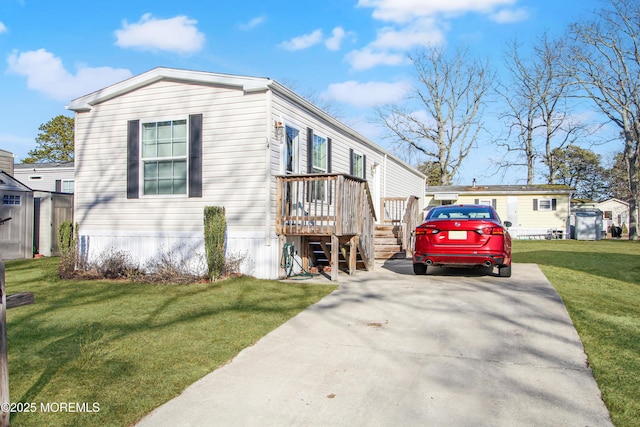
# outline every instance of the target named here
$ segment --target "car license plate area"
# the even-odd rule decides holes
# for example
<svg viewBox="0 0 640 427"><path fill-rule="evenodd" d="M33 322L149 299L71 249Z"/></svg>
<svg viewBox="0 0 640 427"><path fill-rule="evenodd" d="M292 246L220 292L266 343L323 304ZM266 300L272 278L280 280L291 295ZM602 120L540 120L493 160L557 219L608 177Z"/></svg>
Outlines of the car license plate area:
<svg viewBox="0 0 640 427"><path fill-rule="evenodd" d="M449 240L466 240L467 238L467 231L455 230L454 231L450 231L448 232L448 236Z"/></svg>

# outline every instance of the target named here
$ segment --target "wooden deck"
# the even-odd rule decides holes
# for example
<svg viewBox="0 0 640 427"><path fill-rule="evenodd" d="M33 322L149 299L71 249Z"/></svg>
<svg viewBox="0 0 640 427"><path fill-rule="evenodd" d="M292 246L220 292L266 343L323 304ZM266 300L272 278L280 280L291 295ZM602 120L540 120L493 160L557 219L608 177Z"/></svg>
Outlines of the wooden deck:
<svg viewBox="0 0 640 427"><path fill-rule="evenodd" d="M280 238L280 247L284 246L287 236L300 236L302 243L301 255L304 269L314 257L314 253L324 254L323 261L331 268L331 279L336 281L339 269L346 269L351 275L359 265L370 271L374 267L374 236L376 224L376 216L371 194L366 180L343 174L311 174L277 176L277 197L276 232ZM392 225L399 230L401 252L412 249L412 233L418 223L420 214L418 199L415 195L405 198L385 198L381 200L380 211L383 217L378 221L382 224ZM321 248L314 251L310 247ZM346 268L341 267L346 263Z"/></svg>
<svg viewBox="0 0 640 427"><path fill-rule="evenodd" d="M340 255L347 259L349 273L355 271L358 258L360 258L367 269L372 269L374 261L373 235L374 237L375 211L366 180L343 174L313 174L311 175L294 175L278 176L277 197L276 232L283 242L287 236L317 237L315 238L329 237L331 249L331 274L332 280L337 278Z"/></svg>

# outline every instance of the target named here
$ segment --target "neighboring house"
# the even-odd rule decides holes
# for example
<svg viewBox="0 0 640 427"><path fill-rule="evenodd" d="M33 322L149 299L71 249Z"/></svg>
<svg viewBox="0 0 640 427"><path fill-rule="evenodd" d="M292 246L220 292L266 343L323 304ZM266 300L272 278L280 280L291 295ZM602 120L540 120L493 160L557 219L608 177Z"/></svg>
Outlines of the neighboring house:
<svg viewBox="0 0 640 427"><path fill-rule="evenodd" d="M383 221L386 200L399 197L416 203L422 208L425 176L274 80L268 79L164 68L157 68L72 101L66 108L75 112L75 215L84 256L95 260L103 251L116 250L128 252L143 265L164 252L178 252L189 265L195 266L204 255L203 214L204 206L222 206L226 209L227 229L227 253L245 257L241 272L263 278L281 277L284 244L293 244L303 263L314 261L309 239L320 239L320 245L335 263L340 252L348 258L351 272L359 259L371 268L374 223Z"/></svg>
<svg viewBox="0 0 640 427"><path fill-rule="evenodd" d="M595 204L595 207L599 209L603 212L604 220L603 228L608 233L610 233L611 227L613 225L629 229L630 214L629 203L615 198L612 198Z"/></svg>
<svg viewBox="0 0 640 427"><path fill-rule="evenodd" d="M33 217L34 203L32 190L5 172L0 170L0 259L5 260L31 258L33 254L32 244L33 240Z"/></svg>
<svg viewBox="0 0 640 427"><path fill-rule="evenodd" d="M14 170L13 175L14 177L27 185L34 190L68 193L74 193L74 162L64 162L60 163L54 162L50 163L17 164L13 165Z"/></svg>
<svg viewBox="0 0 640 427"><path fill-rule="evenodd" d="M551 185L494 185L482 186L474 183L470 186L431 186L427 187L425 204L429 207L454 203L467 204L471 203L492 205L497 211L502 221L510 221L513 225L509 228L512 236L519 239L538 238L569 238L570 201L573 190L565 186Z"/></svg>

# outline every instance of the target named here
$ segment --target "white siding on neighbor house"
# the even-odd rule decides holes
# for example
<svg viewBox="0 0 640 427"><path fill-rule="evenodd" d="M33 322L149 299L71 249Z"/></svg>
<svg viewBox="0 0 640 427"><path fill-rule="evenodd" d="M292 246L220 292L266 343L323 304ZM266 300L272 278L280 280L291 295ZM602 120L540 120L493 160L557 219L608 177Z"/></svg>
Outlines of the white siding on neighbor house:
<svg viewBox="0 0 640 427"><path fill-rule="evenodd" d="M229 240L238 235L256 234L264 245L265 191L266 105L264 92L244 94L243 90L163 81L133 91L94 106L90 112L79 112L76 116L76 178L75 219L80 225L80 235L92 235L91 250L94 256L97 248L140 246L134 249L151 256L159 245L172 248L186 235L201 240L203 231L203 214L205 206L225 206ZM129 120L152 121L186 119L191 114L203 114L202 147L202 198L190 198L186 196L141 196L137 199L127 199L127 128ZM136 238L139 243L127 242L128 238ZM156 243L147 246L150 238ZM192 248L194 244L188 243L186 247ZM156 239L150 236L165 235Z"/></svg>
<svg viewBox="0 0 640 427"><path fill-rule="evenodd" d="M67 166L54 167L56 166L39 167L38 165L32 165L26 166L21 164L14 167L14 177L25 185L34 190L55 192L63 190L55 185L57 181L74 181L74 168Z"/></svg>

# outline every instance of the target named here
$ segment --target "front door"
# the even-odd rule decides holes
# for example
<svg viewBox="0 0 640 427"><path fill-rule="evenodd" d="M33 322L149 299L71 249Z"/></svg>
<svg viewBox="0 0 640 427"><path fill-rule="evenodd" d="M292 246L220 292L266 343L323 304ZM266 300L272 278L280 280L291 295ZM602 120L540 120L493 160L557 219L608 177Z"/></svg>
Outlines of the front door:
<svg viewBox="0 0 640 427"><path fill-rule="evenodd" d="M505 220L511 222L516 228L518 225L518 196L507 196L507 216Z"/></svg>

